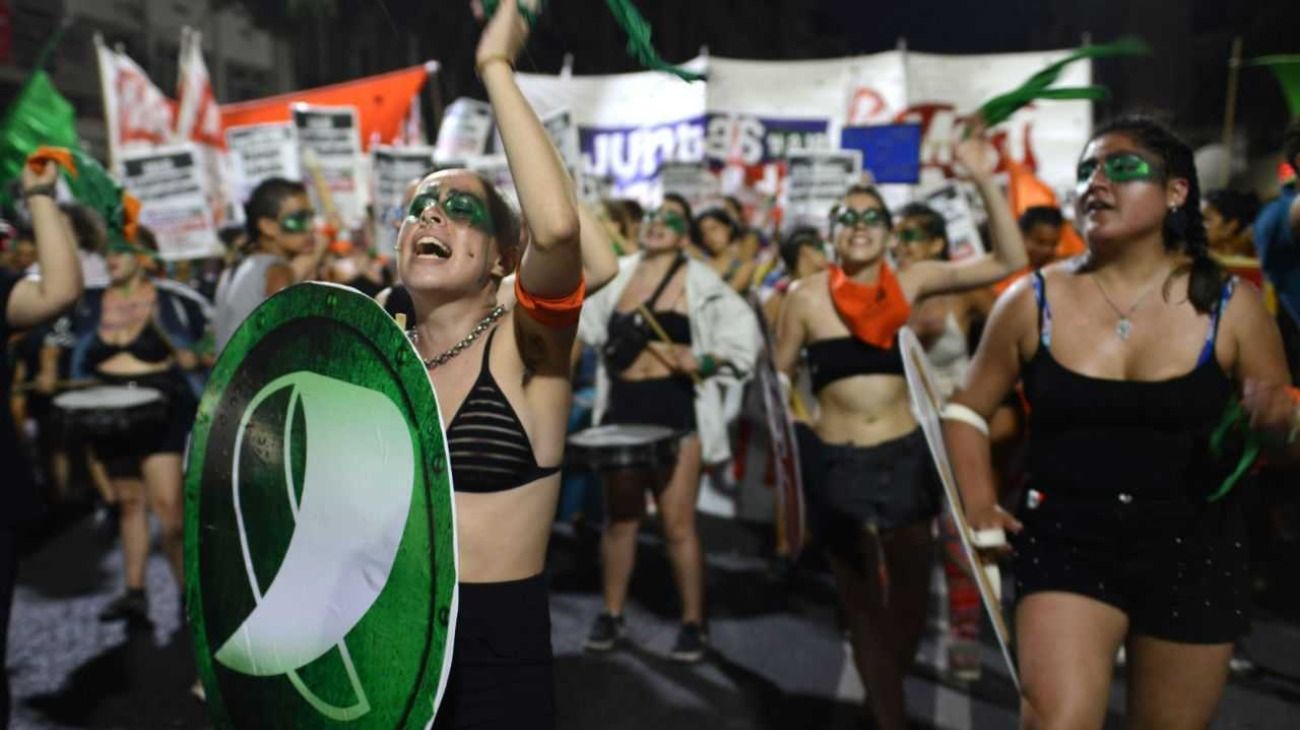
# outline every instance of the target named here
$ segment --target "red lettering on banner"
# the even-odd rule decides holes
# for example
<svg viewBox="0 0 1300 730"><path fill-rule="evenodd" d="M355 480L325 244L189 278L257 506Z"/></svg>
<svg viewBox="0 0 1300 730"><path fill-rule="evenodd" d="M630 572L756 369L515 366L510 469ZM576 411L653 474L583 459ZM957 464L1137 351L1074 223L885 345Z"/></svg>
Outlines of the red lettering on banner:
<svg viewBox="0 0 1300 730"><path fill-rule="evenodd" d="M133 69L118 65L116 85L120 143L143 142L153 145L162 145L169 141L170 124L173 117L173 103L158 93L150 80Z"/></svg>
<svg viewBox="0 0 1300 730"><path fill-rule="evenodd" d="M896 115L893 121L897 123L919 123L922 129L921 164L925 167L941 169L946 177L954 176L951 142L959 126L967 119L957 114L954 105L947 103L937 102L914 105ZM999 164L996 172L1006 172L1006 166L1001 160L1011 159L1010 131L1004 126L998 128L989 135L989 142L998 152ZM1032 131L1032 122L1025 122L1022 127L1023 157L1019 160L1020 164L1032 171L1037 171L1037 157L1034 151Z"/></svg>

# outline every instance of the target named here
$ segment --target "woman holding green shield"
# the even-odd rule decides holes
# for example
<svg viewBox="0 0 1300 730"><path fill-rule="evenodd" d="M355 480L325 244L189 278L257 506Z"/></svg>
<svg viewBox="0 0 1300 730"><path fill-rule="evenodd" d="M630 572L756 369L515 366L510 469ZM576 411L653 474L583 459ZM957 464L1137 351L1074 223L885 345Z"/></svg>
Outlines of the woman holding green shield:
<svg viewBox="0 0 1300 730"><path fill-rule="evenodd" d="M415 191L399 234L396 266L414 307L413 339L436 390L448 444L455 495L460 577L458 622L449 680L434 726L440 728L553 728L554 692L547 592L542 570L557 499L571 393L570 357L584 290L579 242L579 221L570 179L542 124L514 81L513 62L528 37L528 26L517 2L503 2L487 23L477 50L476 64L491 101L527 225L527 247L518 217L492 184L468 170L442 170L424 178ZM497 304L498 286L514 271L517 305L509 310Z"/></svg>

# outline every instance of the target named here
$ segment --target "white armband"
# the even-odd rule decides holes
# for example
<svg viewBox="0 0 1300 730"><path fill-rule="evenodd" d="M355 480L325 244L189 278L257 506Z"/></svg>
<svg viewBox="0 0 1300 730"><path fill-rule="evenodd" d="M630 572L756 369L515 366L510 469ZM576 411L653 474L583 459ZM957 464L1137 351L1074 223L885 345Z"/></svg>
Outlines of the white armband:
<svg viewBox="0 0 1300 730"><path fill-rule="evenodd" d="M990 433L987 421L971 408L958 403L947 403L940 412L940 418L944 420L950 420L962 422L975 428L987 437Z"/></svg>

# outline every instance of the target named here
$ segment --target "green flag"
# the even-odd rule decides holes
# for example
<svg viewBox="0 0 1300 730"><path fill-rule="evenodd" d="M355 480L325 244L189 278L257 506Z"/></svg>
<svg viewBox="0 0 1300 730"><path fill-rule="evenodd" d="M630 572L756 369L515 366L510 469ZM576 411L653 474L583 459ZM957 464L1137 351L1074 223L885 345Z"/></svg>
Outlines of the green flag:
<svg viewBox="0 0 1300 730"><path fill-rule="evenodd" d="M1282 87L1283 93L1286 98L1292 116L1300 116L1300 55L1270 55L1249 60L1246 65L1257 66L1266 66L1272 69Z"/></svg>
<svg viewBox="0 0 1300 730"><path fill-rule="evenodd" d="M0 125L0 181L9 181L18 177L28 154L43 145L75 149L78 145L75 123L75 111L71 103L59 93L44 70L37 70L29 79L5 113Z"/></svg>

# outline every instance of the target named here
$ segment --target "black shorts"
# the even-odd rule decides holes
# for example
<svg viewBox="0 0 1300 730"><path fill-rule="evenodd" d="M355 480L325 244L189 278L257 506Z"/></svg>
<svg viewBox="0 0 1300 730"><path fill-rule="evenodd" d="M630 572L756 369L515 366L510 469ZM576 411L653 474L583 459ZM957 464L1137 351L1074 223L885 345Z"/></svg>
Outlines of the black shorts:
<svg viewBox="0 0 1300 730"><path fill-rule="evenodd" d="M612 377L607 400L609 404L600 425L619 424L658 425L684 434L696 431L695 392L693 381L686 377L669 377L636 381L627 381Z"/></svg>
<svg viewBox="0 0 1300 730"><path fill-rule="evenodd" d="M547 585L543 574L527 579L496 583L460 583L459 604L451 669L443 699L433 726L437 730L472 728L476 730L550 730L555 727L555 694Z"/></svg>
<svg viewBox="0 0 1300 730"><path fill-rule="evenodd" d="M903 437L868 447L824 444L819 449L823 462L820 482L816 487L817 528L832 550L844 549L856 552L864 528L885 531L904 527L932 519L941 508L940 483L922 432L918 429Z"/></svg>
<svg viewBox="0 0 1300 730"><path fill-rule="evenodd" d="M165 404L164 417L156 422L143 424L137 429L114 438L96 441L93 445L97 457L102 461L109 476L113 478L132 478L140 475L140 461L146 457L161 454L183 454L195 418L197 403L183 374L178 369L160 373L141 376L98 376L102 382L112 385L133 385L155 389L162 394Z"/></svg>
<svg viewBox="0 0 1300 730"><path fill-rule="evenodd" d="M1011 538L1018 599L1035 592L1058 591L1086 596L1113 606L1128 614L1132 632L1170 641L1198 644L1230 643L1246 633L1249 627L1249 576L1245 525L1239 505L1231 498L1216 504L1180 497L1156 498L1104 489L1088 494L1049 492L1030 489L1019 514L1025 530Z"/></svg>

